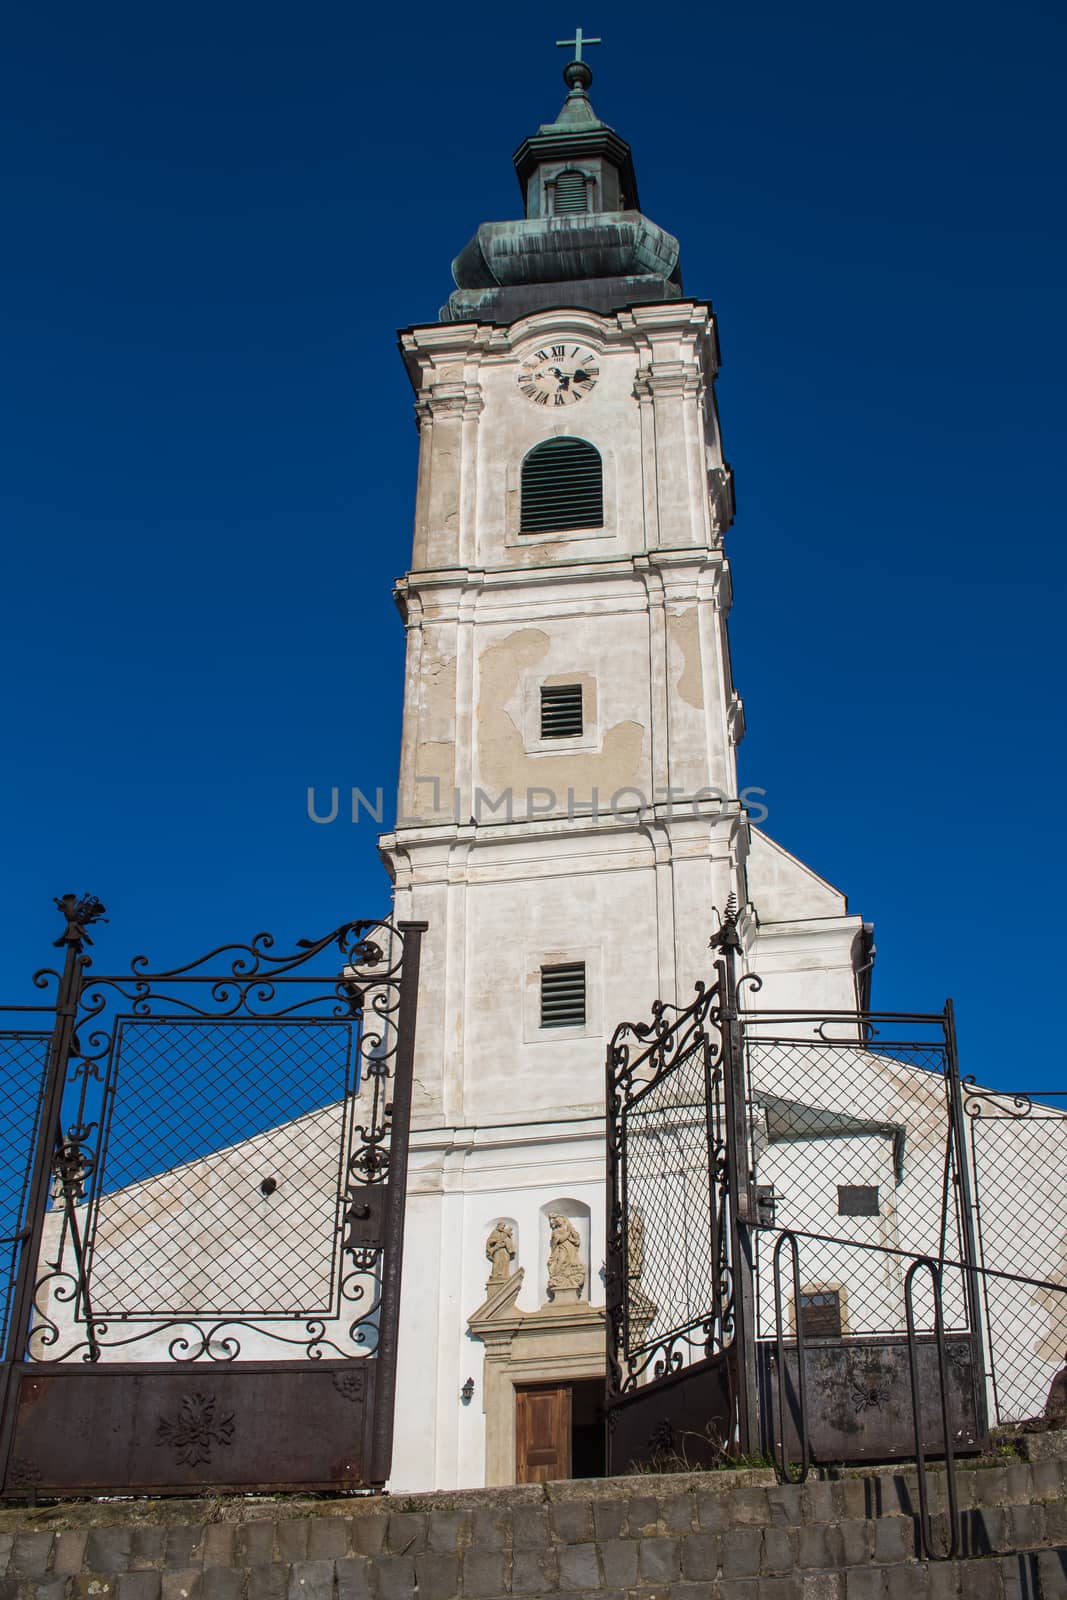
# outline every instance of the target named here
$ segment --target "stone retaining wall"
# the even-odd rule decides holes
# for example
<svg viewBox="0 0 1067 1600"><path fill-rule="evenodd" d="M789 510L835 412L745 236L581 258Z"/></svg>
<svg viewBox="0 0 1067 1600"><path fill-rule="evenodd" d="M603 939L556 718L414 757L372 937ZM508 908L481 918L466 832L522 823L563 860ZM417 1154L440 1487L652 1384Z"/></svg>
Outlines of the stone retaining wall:
<svg viewBox="0 0 1067 1600"><path fill-rule="evenodd" d="M764 1471L593 1480L392 1498L111 1501L0 1510L0 1600L309 1600L491 1600L543 1596L572 1600L949 1600L1067 1600L1067 1461L1053 1460L959 1471L964 1558L951 1563L917 1560L915 1478L907 1473L883 1472L784 1486ZM944 1536L943 1482L932 1477L935 1530Z"/></svg>

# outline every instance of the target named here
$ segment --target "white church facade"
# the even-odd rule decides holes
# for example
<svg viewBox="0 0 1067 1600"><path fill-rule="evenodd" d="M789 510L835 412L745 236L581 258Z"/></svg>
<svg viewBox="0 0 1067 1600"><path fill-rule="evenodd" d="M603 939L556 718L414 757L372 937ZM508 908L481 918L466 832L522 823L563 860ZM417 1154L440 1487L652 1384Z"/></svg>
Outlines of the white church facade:
<svg viewBox="0 0 1067 1600"><path fill-rule="evenodd" d="M395 885L395 914L428 922L416 1061L394 1483L405 1490L514 1481L531 1411L558 1405L552 1389L603 1377L604 1049L618 1020L645 1016L655 998L683 1005L707 970L715 912L736 897L748 966L760 972L770 1004L856 1010L870 978L871 932L837 891L752 824L738 791L736 753L745 719L731 669L727 624L732 596L724 539L734 505L714 394L719 351L711 306L682 294L677 241L641 214L629 149L589 105L589 68L572 62L566 104L514 157L527 212L522 222L485 224L454 264L457 288L438 323L406 329L400 342L416 398L420 446L412 564L396 591L408 634L398 825L380 844ZM581 1239L581 1296L549 1289L549 1216L566 1216ZM502 1222L511 1230L519 1276L488 1286L487 1239Z"/></svg>

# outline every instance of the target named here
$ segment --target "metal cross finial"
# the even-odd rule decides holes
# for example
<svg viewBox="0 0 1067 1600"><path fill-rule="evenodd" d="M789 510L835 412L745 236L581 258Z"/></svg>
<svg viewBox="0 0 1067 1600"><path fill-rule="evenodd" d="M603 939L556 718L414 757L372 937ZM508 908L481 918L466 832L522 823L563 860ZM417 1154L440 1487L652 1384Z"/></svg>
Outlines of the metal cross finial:
<svg viewBox="0 0 1067 1600"><path fill-rule="evenodd" d="M602 38L584 38L582 30L579 26L576 30L575 38L571 40L556 41L556 46L565 48L573 46L575 51L574 60L579 62L583 61L582 51L583 45L588 46L602 43Z"/></svg>

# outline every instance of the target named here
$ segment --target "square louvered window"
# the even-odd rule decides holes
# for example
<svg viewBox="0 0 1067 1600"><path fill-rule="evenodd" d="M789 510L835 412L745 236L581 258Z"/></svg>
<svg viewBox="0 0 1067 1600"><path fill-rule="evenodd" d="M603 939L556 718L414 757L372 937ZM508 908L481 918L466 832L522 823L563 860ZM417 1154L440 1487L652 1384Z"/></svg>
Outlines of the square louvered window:
<svg viewBox="0 0 1067 1600"><path fill-rule="evenodd" d="M586 971L584 961L541 968L541 1024L542 1028L583 1026L586 1020Z"/></svg>
<svg viewBox="0 0 1067 1600"><path fill-rule="evenodd" d="M800 1293L799 1315L801 1330L805 1338L839 1338L842 1334L841 1296L835 1289Z"/></svg>
<svg viewBox="0 0 1067 1600"><path fill-rule="evenodd" d="M543 685L540 690L541 702L541 735L542 739L571 738L580 736L583 731L583 701L581 684L565 685Z"/></svg>
<svg viewBox="0 0 1067 1600"><path fill-rule="evenodd" d="M879 1187L866 1185L839 1185L837 1189L838 1203L838 1214L842 1216L872 1216L876 1217L880 1215L880 1204Z"/></svg>

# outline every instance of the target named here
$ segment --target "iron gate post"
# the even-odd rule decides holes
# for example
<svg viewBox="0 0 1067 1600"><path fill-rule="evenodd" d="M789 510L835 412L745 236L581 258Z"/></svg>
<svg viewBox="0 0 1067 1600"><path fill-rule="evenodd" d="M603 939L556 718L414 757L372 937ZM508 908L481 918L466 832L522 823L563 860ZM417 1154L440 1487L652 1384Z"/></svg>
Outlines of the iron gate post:
<svg viewBox="0 0 1067 1600"><path fill-rule="evenodd" d="M378 1368L368 1475L373 1484L384 1484L390 1473L393 1439L401 1281L415 1037L422 934L428 929L428 922L400 922L396 925L404 944L397 1028L398 1036L392 1092L387 1200L383 1242L382 1302L377 1352Z"/></svg>
<svg viewBox="0 0 1067 1600"><path fill-rule="evenodd" d="M735 918L728 914L712 945L722 953L717 963L721 996L720 1009L724 1063L724 1107L726 1122L726 1161L734 1324L734 1356L737 1392L738 1449L745 1456L758 1451L760 1438L755 1333L753 1238L755 1208L749 1158L743 1027L738 1014L736 965L740 947Z"/></svg>
<svg viewBox="0 0 1067 1600"><path fill-rule="evenodd" d="M959 1216L970 1329L974 1356L972 1370L976 1375L976 1399L978 1425L984 1440L988 1437L988 1409L985 1376L986 1372L985 1347L982 1324L979 1261L975 1230L975 1217L970 1178L970 1156L967 1148L953 1000L949 998L943 1007L950 1103L958 1193L957 1211Z"/></svg>
<svg viewBox="0 0 1067 1600"><path fill-rule="evenodd" d="M23 1234L9 1322L0 1423L0 1489L5 1485L9 1466L17 1397L16 1364L24 1359L33 1310L36 1270L40 1252L57 1142L61 1132L61 1111L85 965L84 944L92 942L87 932L88 926L104 917L105 907L93 896L78 898L70 893L54 902L68 923L55 944L66 951L57 989L53 1033L48 1056L43 1097L27 1203L25 1230Z"/></svg>

